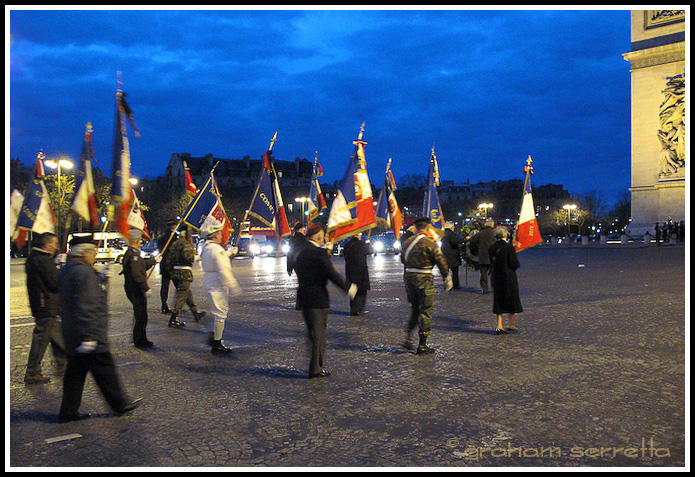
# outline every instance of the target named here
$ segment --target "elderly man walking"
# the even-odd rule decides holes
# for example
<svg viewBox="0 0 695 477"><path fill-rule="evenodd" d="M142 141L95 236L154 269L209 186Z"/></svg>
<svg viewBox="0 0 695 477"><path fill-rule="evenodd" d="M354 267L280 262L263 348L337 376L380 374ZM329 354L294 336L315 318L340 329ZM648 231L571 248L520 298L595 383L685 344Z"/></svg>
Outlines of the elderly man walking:
<svg viewBox="0 0 695 477"><path fill-rule="evenodd" d="M223 228L222 224L210 226L202 232L206 235L206 242L201 253L201 263L204 274L203 279L203 286L209 296L211 305L210 312L213 318L211 329L212 338L210 342L212 354L225 354L233 351L222 343L222 338L229 309L229 302L230 296L240 294L239 284L232 273L231 258L224 249L222 232Z"/></svg>
<svg viewBox="0 0 695 477"><path fill-rule="evenodd" d="M59 417L59 422L65 422L89 418L91 414L79 412L83 390L87 373L91 373L97 385L110 407L119 415L135 409L141 400L130 401L123 391L110 350L108 339L108 307L105 287L108 277L97 272L94 267L97 250L96 243L89 237L76 237L70 244L67 261L59 273L59 306L62 319L62 331L68 360L63 382L63 394Z"/></svg>
<svg viewBox="0 0 695 477"><path fill-rule="evenodd" d="M478 248L478 261L480 268L480 279L481 293L485 294L490 293L488 275L489 277L490 263L489 250L490 246L496 242L496 239L494 227L495 225L493 220L489 219L484 223L484 227L471 239L471 248Z"/></svg>
<svg viewBox="0 0 695 477"><path fill-rule="evenodd" d="M66 358L60 327L60 321L57 316L58 310L58 271L53 257L58 249L58 239L53 233L45 233L39 236L25 265L27 285L30 307L35 323L24 382L28 384L46 383L50 381L49 377L42 374L42 360L49 343L52 349L56 375L60 376L65 372Z"/></svg>

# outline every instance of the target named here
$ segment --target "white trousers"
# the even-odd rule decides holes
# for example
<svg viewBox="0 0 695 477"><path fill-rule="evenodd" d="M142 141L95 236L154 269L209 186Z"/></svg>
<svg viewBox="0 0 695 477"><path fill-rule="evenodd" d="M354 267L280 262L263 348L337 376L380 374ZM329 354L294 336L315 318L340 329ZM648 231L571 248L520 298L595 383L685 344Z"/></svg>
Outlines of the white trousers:
<svg viewBox="0 0 695 477"><path fill-rule="evenodd" d="M214 289L206 290L210 299L210 312L213 318L212 327L211 331L214 335L214 340L221 340L225 325L225 321L229 311L229 298L230 294L228 288L224 288L220 289Z"/></svg>

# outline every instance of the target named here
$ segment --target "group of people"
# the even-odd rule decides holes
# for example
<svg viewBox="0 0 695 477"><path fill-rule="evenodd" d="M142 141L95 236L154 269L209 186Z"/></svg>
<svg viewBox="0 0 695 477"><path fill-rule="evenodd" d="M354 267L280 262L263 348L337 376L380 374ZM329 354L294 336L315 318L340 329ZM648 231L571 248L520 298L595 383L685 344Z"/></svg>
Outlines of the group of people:
<svg viewBox="0 0 695 477"><path fill-rule="evenodd" d="M51 380L42 373L41 362L49 343L52 347L56 376L63 376L63 396L59 417L61 422L88 418L90 414L78 412L87 372L91 372L105 399L118 415L136 409L141 400L128 398L117 375L108 340L108 283L114 272L112 264L99 271L94 268L98 244L91 236L75 236L64 260L55 259L59 241L55 235L47 233L39 236L25 265L30 304L35 323L25 378L27 384L45 383ZM331 244L327 244L323 227L318 222L304 228L299 222L295 226L287 259L287 273L297 275L298 284L295 308L302 313L311 347L309 378L319 378L331 375L325 367L327 323L330 301L327 285L331 281L350 298L350 316L366 315L367 292L370 288L367 260L369 249L358 233L344 245L345 277L336 271L330 259ZM132 337L134 346L144 350L155 346L147 337L148 271L159 262L162 281L160 293L162 312L170 314L168 327L181 329L187 325L178 318L186 303L198 323L207 314L198 311L191 289L196 250L184 227L177 227L178 222L170 222L170 230L157 241L162 252L157 258L144 258L141 253L142 232L132 228L122 264L125 294L133 306L134 318ZM430 333L435 294L433 268L438 267L447 291L459 286L458 271L461 256L450 253L462 243L447 224L440 250L429 219L421 217L402 236L401 261L404 266L404 283L410 308L402 346L420 355L434 353L426 343ZM483 294L489 291L488 274L494 291L493 312L497 318L496 335L516 331L514 320L516 313L522 312L516 275L519 264L514 248L508 241L507 229L490 222L474 237L481 267L481 286ZM221 224L201 230L205 241L200 257L203 274L203 285L210 302L209 343L213 354L227 354L233 351L221 342L231 299L241 291L232 269L235 248L225 249ZM176 293L173 308L167 306L169 284L174 283ZM411 336L418 327L419 345L414 346ZM509 313L509 325L504 328L501 316Z"/></svg>
<svg viewBox="0 0 695 477"><path fill-rule="evenodd" d="M662 242L667 243L673 240L680 242L685 242L685 230L684 221L676 222L670 218L661 225L657 221L654 227L655 237L657 245L661 245Z"/></svg>

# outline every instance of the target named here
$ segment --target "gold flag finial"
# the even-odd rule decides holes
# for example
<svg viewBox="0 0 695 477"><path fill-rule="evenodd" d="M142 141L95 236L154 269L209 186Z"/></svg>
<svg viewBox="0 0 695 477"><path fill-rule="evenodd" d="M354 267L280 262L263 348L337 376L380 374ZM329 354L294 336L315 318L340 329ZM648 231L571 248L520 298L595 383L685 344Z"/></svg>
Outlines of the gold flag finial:
<svg viewBox="0 0 695 477"><path fill-rule="evenodd" d="M271 140L269 147L269 151L272 151L275 141L276 143L277 137L277 130L274 134L274 135Z"/></svg>
<svg viewBox="0 0 695 477"><path fill-rule="evenodd" d="M359 132L357 140L360 141L362 140L365 127L365 122L363 122L360 128L360 132Z"/></svg>

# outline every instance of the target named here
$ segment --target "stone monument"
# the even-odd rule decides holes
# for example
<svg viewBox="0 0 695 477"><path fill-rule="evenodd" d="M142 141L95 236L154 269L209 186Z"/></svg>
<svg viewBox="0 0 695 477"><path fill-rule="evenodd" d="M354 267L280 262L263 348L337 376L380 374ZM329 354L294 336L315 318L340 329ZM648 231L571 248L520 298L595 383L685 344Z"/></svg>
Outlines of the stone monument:
<svg viewBox="0 0 695 477"><path fill-rule="evenodd" d="M631 209L632 221L629 228L633 237L643 236L646 231L653 230L655 222L663 222L670 218L676 221L685 220L686 171L685 136L685 10L632 10L631 15L631 51L622 55L631 65Z"/></svg>

